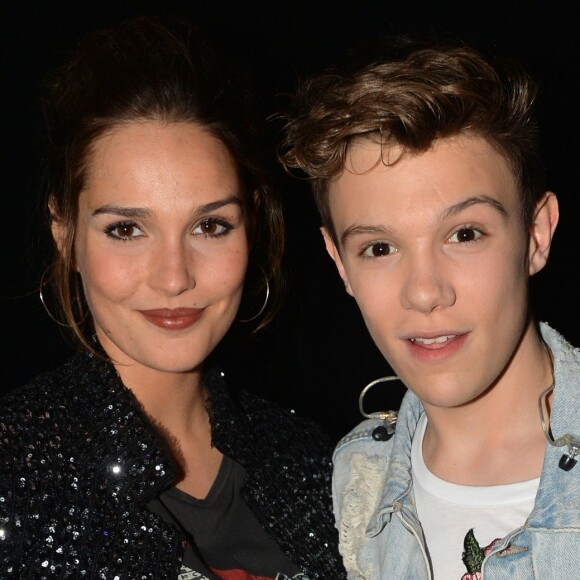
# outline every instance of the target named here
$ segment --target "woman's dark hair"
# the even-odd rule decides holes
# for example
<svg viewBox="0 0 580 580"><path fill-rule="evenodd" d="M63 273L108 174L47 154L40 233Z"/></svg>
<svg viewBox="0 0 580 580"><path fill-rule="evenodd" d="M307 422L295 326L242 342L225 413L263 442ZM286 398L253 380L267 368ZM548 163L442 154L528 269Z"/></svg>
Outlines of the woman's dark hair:
<svg viewBox="0 0 580 580"><path fill-rule="evenodd" d="M54 284L62 314L78 339L88 347L80 325L88 313L80 278L75 268L74 244L80 194L84 188L91 149L96 140L124 123L146 120L195 123L207 130L224 144L237 162L244 187L248 234L251 247L250 265L257 264L255 283L247 282L247 294L265 295L267 277L274 297L281 296L281 260L284 243L284 229L279 197L271 184L270 161L267 156L261 120L257 114L254 95L228 66L217 55L197 29L182 20L169 22L140 17L108 29L95 32L84 39L71 57L50 79L44 105L47 124L47 202L52 218L60 221L66 234L60 248L56 248L47 279ZM258 327L263 326L271 319L278 305L276 297Z"/></svg>

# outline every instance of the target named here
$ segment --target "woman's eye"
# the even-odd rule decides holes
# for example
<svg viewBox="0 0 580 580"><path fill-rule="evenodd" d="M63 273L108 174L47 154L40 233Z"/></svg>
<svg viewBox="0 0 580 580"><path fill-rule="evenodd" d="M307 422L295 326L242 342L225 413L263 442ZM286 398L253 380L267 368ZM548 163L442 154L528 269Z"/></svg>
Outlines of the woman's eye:
<svg viewBox="0 0 580 580"><path fill-rule="evenodd" d="M478 229L468 227L464 227L456 231L449 239L450 242L455 243L460 243L471 242L476 240L480 238L483 234Z"/></svg>
<svg viewBox="0 0 580 580"><path fill-rule="evenodd" d="M125 240L130 240L142 236L143 232L139 229L135 223L129 222L123 222L114 224L113 224L106 229L106 234L111 237L116 239Z"/></svg>
<svg viewBox="0 0 580 580"><path fill-rule="evenodd" d="M393 245L386 242L374 242L365 248L361 255L368 257L380 257L390 255L396 253L397 249Z"/></svg>
<svg viewBox="0 0 580 580"><path fill-rule="evenodd" d="M231 224L224 221L220 221L213 219L205 219L196 225L193 231L193 235L203 235L209 237L216 237L227 234L232 228Z"/></svg>

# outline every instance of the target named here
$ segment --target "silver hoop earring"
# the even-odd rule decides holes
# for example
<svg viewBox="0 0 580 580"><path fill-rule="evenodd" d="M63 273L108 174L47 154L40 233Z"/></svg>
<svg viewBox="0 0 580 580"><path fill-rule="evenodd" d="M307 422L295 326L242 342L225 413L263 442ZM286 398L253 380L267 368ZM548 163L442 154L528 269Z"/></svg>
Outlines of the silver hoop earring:
<svg viewBox="0 0 580 580"><path fill-rule="evenodd" d="M547 389L540 394L538 401L541 426L548 444L554 447L567 447L567 449L563 454L559 462L559 468L565 471L569 471L575 467L578 461L580 454L580 437L571 433L567 433L555 439L550 429L549 421L544 414L544 405L547 397L555 388L554 381Z"/></svg>
<svg viewBox="0 0 580 580"><path fill-rule="evenodd" d="M44 280L46 273L46 269L41 276L39 291L39 298L41 302L43 307L50 319L51 319L60 326L70 328L70 324L63 323L56 318L50 311L47 305L43 294Z"/></svg>
<svg viewBox="0 0 580 580"><path fill-rule="evenodd" d="M257 264L263 275L265 279L266 283L266 292L264 302L259 310L256 314L249 318L243 319L239 319L240 322L246 323L251 322L255 320L261 316L265 310L269 300L270 293L270 289L269 280L263 268L258 264Z"/></svg>
<svg viewBox="0 0 580 580"><path fill-rule="evenodd" d="M379 419L383 421L383 425L379 425L373 430L372 435L373 439L377 441L387 441L394 435L395 431L398 413L395 411L382 411L367 413L364 409L364 398L368 391L374 386L383 382L400 381L399 376L387 376L375 380L364 387L359 397L359 410L362 416L368 419Z"/></svg>

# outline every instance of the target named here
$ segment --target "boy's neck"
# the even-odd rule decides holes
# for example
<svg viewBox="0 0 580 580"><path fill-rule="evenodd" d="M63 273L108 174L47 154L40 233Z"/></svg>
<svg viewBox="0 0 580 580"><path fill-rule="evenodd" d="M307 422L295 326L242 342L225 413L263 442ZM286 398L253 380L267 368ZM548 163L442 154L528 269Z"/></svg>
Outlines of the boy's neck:
<svg viewBox="0 0 580 580"><path fill-rule="evenodd" d="M484 486L506 484L538 478L541 472L545 448L545 440L541 426L538 409L538 397L553 381L550 355L536 329L535 323L530 320L518 349L501 378L476 400L460 407L444 408L425 405L428 422L423 443L424 462L432 473L444 480L459 484Z"/></svg>

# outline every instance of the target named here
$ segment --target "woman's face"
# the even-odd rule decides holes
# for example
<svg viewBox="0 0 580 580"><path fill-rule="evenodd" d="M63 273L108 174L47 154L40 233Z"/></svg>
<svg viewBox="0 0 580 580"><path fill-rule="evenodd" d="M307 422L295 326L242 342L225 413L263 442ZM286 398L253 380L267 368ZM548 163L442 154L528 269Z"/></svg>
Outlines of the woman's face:
<svg viewBox="0 0 580 580"><path fill-rule="evenodd" d="M204 361L224 335L235 317L241 298L248 257L248 249L243 190L236 163L224 144L198 125L144 121L121 125L95 142L88 158L86 186L80 195L75 246L75 265L80 275L97 334L108 355L119 365L129 365L171 373L194 370ZM55 233L58 241L59 232L56 224Z"/></svg>

